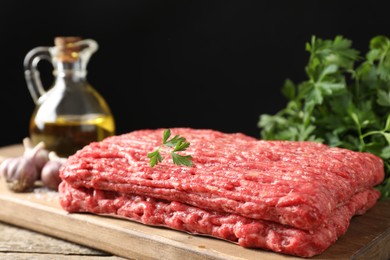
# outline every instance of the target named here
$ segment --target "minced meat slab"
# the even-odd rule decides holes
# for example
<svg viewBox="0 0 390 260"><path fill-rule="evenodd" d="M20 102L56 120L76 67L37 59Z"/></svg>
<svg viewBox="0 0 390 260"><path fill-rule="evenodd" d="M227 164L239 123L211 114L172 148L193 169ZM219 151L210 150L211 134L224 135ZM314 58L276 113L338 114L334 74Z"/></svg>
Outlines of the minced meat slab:
<svg viewBox="0 0 390 260"><path fill-rule="evenodd" d="M70 212L89 212L97 214L109 214L124 217L147 224L164 226L188 232L209 235L225 239L246 247L256 247L283 253L307 257L321 253L336 241L346 230L353 215L362 214L374 205L381 193L372 188L383 181L384 175L383 160L369 153L360 153L312 142L270 141L263 141L238 133L229 134L207 129L173 128L171 134L184 136L191 145L185 152L193 157L193 167L175 165L167 158L153 168L149 166L148 153L156 149L161 143L163 129L140 130L121 135L110 137L100 142L91 143L69 158L60 172L63 181L60 187L60 202L64 209ZM179 220L174 216L181 216L189 221ZM231 224L227 225L217 224L227 220ZM155 213L157 203L160 211ZM207 216L205 221L201 216Z"/></svg>

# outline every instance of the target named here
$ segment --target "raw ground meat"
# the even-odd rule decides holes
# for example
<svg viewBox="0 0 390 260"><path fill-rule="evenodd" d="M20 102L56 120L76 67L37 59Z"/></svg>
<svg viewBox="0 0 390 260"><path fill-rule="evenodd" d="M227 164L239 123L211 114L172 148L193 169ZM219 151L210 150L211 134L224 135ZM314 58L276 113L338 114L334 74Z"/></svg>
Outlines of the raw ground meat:
<svg viewBox="0 0 390 260"><path fill-rule="evenodd" d="M207 234L234 242L246 247L258 247L278 252L306 257L321 253L332 244L345 232L353 215L362 214L375 204L380 195L373 187L383 181L384 175L383 160L369 153L361 153L339 148L330 148L325 145L311 142L263 141L238 133L230 134L205 129L173 128L171 134L184 136L192 144L185 152L193 157L193 167L180 166L174 165L168 158L151 169L147 154L157 148L161 143L163 129L141 130L108 138L101 142L91 143L69 158L61 170L62 183L60 187L61 204L68 212L89 212L97 214L110 214L124 217L150 225L159 225L193 233ZM229 225L216 224L229 219ZM161 205L160 212L155 212L157 204ZM174 216L180 216L186 220L180 219Z"/></svg>
<svg viewBox="0 0 390 260"><path fill-rule="evenodd" d="M122 217L148 225L161 226L195 234L208 235L233 242L247 248L260 248L276 252L304 257L310 257L321 253L335 242L339 237L345 233L349 225L351 217L357 214L362 214L374 205L378 198L378 191L369 189L354 195L348 203L336 209L330 217L320 227L309 231L290 227L277 223L269 221L256 220L233 214L221 213L205 210L175 201L165 201L138 195L82 188L77 189L72 187L67 182L62 182L59 189L62 194L61 206L69 212L87 212L96 214L109 215L116 217Z"/></svg>

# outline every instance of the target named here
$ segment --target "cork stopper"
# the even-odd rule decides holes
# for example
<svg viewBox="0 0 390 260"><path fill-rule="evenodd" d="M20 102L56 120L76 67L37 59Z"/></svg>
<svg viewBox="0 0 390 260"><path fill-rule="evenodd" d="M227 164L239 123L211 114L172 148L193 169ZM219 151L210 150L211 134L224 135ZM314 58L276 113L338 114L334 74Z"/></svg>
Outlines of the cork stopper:
<svg viewBox="0 0 390 260"><path fill-rule="evenodd" d="M77 36L58 36L57 38L56 36L54 40L55 46L61 47L66 46L79 41L83 39L82 38Z"/></svg>
<svg viewBox="0 0 390 260"><path fill-rule="evenodd" d="M54 38L54 41L55 45L58 49L58 51L57 58L62 61L67 62L72 62L76 61L79 57L78 53L81 49L81 45L73 44L82 40L82 38L77 36L59 36Z"/></svg>

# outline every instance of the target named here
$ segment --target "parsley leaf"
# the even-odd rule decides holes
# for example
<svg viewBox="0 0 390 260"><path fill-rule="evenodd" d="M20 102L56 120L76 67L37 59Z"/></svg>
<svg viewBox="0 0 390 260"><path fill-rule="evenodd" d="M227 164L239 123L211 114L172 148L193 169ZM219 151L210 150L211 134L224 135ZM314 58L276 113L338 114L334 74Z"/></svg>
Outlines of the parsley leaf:
<svg viewBox="0 0 390 260"><path fill-rule="evenodd" d="M170 139L171 133L170 129L166 129L163 133L162 144L155 151L148 153L147 157L150 159L149 163L152 168L163 160L160 151L165 146L174 149L170 153L174 164L179 165L192 166L192 157L189 155L181 155L176 152L185 151L190 145L190 143L186 141L184 137L177 135Z"/></svg>
<svg viewBox="0 0 390 260"><path fill-rule="evenodd" d="M159 151L159 149L156 150L152 152L148 153L147 157L150 158L150 166L153 167L157 164L162 161L162 159L161 155Z"/></svg>

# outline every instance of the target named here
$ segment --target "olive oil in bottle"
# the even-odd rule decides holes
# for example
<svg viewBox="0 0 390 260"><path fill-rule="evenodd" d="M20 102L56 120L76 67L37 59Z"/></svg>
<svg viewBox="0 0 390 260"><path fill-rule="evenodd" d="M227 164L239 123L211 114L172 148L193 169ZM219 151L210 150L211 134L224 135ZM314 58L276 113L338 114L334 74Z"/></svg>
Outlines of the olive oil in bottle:
<svg viewBox="0 0 390 260"><path fill-rule="evenodd" d="M71 116L62 116L57 118L55 122L39 122L36 120L31 120L30 125L30 137L33 143L38 143L42 140L45 144L47 149L51 151L56 151L57 154L62 157L67 157L71 155L88 144L95 141L100 141L107 137L115 134L114 120L113 120L112 116L98 115L91 114L79 117Z"/></svg>

